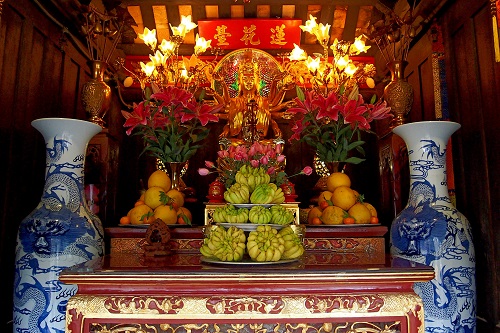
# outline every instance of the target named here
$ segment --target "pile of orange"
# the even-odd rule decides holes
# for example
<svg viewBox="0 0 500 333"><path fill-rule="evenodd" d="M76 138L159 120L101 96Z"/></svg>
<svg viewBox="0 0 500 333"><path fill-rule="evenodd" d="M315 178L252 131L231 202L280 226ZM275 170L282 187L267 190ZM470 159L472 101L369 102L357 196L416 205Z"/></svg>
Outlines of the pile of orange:
<svg viewBox="0 0 500 333"><path fill-rule="evenodd" d="M364 201L357 191L351 188L351 180L347 174L340 172L334 172L327 177L327 190L322 192L319 196L318 201L318 206L311 208L308 214L308 223L316 225L324 224L329 225L354 224L379 224L376 209L369 203Z"/></svg>
<svg viewBox="0 0 500 333"><path fill-rule="evenodd" d="M178 190L171 188L171 179L163 170L156 170L148 177L148 187L141 195L135 203L133 208L124 216L120 220L120 224L134 224L132 225L149 224L156 219L160 219L167 224L191 224L192 216L191 212L184 206L184 194Z"/></svg>

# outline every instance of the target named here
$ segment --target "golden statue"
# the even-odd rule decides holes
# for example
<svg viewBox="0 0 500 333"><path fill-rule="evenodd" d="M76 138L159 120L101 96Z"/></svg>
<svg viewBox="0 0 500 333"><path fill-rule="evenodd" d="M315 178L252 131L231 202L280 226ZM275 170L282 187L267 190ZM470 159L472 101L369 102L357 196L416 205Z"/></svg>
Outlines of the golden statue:
<svg viewBox="0 0 500 333"><path fill-rule="evenodd" d="M260 73L258 62L253 60L253 53L252 49L247 49L238 63L236 79L238 89L236 95L231 98L227 82L221 77L220 73L214 73L213 79L221 85L221 95L212 89L214 99L219 103L224 104L224 109L218 114L219 118L228 121L219 137L221 144L226 145L230 143L235 145L243 143L251 143L258 141L265 143L271 143L282 139L282 133L275 119L286 117L284 109L292 102L282 102L286 91L293 88L293 84L283 84L281 71L270 79L267 97L261 91L263 83ZM272 131L272 137L270 132L269 127Z"/></svg>

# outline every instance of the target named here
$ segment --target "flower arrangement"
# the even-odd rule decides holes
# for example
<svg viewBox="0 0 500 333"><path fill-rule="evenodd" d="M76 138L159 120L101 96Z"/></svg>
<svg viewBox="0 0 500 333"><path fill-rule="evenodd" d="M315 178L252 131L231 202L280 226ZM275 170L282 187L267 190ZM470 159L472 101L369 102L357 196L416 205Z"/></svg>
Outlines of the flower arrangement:
<svg viewBox="0 0 500 333"><path fill-rule="evenodd" d="M227 188L234 184L237 171L244 165L248 165L254 168L264 168L271 178L271 182L279 186L285 182L289 178L301 174L310 175L312 172L312 168L307 166L298 173L288 177L284 171L286 157L282 152L283 148L283 144L269 145L262 144L258 142L254 142L251 146L244 145L230 146L226 149L218 151L217 165L211 161L205 161L206 168L200 168L198 171L200 175L204 176L212 173L217 172Z"/></svg>
<svg viewBox="0 0 500 333"><path fill-rule="evenodd" d="M203 92L198 102L192 93L178 87L168 86L161 91L153 84L153 95L146 94L146 99L135 106L133 112L121 111L126 120L123 126L127 128L127 135L135 134L142 136L145 146L142 153L146 152L163 162L186 162L201 146L201 142L209 135L209 129L205 126L210 122L217 122L218 118L215 114L221 106L211 106L202 102Z"/></svg>
<svg viewBox="0 0 500 333"><path fill-rule="evenodd" d="M373 120L391 117L390 110L386 103L380 100L375 104L375 96L367 105L356 86L347 93L344 89L340 89L338 93L333 89L325 96L315 90L304 91L297 85L297 96L294 100L297 105L287 111L293 115L292 122L292 128L293 134L288 141L302 141L314 148L320 161L327 163L334 162L341 162L357 164L365 160L352 154L353 149L364 156L364 151L362 147L364 143L361 139L361 131L370 131L370 124Z"/></svg>

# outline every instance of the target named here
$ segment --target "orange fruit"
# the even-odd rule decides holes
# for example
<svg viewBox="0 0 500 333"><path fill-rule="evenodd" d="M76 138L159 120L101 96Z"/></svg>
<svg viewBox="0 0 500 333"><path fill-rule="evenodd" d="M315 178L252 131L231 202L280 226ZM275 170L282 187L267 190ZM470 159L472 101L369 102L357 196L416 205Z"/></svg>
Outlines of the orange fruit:
<svg viewBox="0 0 500 333"><path fill-rule="evenodd" d="M130 218L129 216L122 216L119 221L119 224L124 225L130 224L131 223Z"/></svg>
<svg viewBox="0 0 500 333"><path fill-rule="evenodd" d="M153 215L153 211L148 205L144 204L143 205L139 205L131 209L129 213L130 223L135 225L142 224L148 224L152 222L154 220Z"/></svg>
<svg viewBox="0 0 500 333"><path fill-rule="evenodd" d="M348 211L348 214L355 219L355 223L358 224L366 224L370 223L370 220L372 216L370 210L362 203L357 202L359 203L355 203Z"/></svg>
<svg viewBox="0 0 500 333"><path fill-rule="evenodd" d="M171 187L171 180L167 173L161 170L156 170L149 176L148 181L148 188L155 187L161 187L164 191L165 192L169 191Z"/></svg>
<svg viewBox="0 0 500 333"><path fill-rule="evenodd" d="M182 224L191 224L192 220L192 215L190 211L187 208L183 207L179 207L178 211L177 212L177 216L178 218L177 223Z"/></svg>
<svg viewBox="0 0 500 333"><path fill-rule="evenodd" d="M141 205L146 203L142 200L137 200L134 204L134 206L136 206Z"/></svg>
<svg viewBox="0 0 500 333"><path fill-rule="evenodd" d="M320 206L322 202L328 201L331 200L332 192L328 191L325 191L321 192L318 198L318 205Z"/></svg>
<svg viewBox="0 0 500 333"><path fill-rule="evenodd" d="M152 209L154 209L159 206L163 204L164 204L164 199L162 200L165 194L165 191L160 187L155 186L147 189L144 195L144 203Z"/></svg>
<svg viewBox="0 0 500 333"><path fill-rule="evenodd" d="M322 224L322 220L318 217L314 217L311 221L310 224L315 225L320 225Z"/></svg>
<svg viewBox="0 0 500 333"><path fill-rule="evenodd" d="M377 214L377 212L374 206L369 203L365 202L364 203L364 204L369 210L371 214L371 216L375 217L379 216Z"/></svg>
<svg viewBox="0 0 500 333"><path fill-rule="evenodd" d="M327 178L327 187L328 191L333 192L337 187L341 186L345 186L350 187L351 185L351 181L348 175L342 172L332 172Z"/></svg>
<svg viewBox="0 0 500 333"><path fill-rule="evenodd" d="M345 186L339 186L333 191L332 195L331 200L333 204L334 205L339 207L346 211L347 211L356 203L357 199L357 198L354 191L349 187Z"/></svg>
<svg viewBox="0 0 500 333"><path fill-rule="evenodd" d="M166 193L168 197L170 197L177 205L177 207L182 207L184 204L184 194L181 192L175 189L171 189Z"/></svg>
<svg viewBox="0 0 500 333"><path fill-rule="evenodd" d="M329 225L338 225L343 223L343 220L346 214L346 212L341 208L337 206L328 206L328 207L324 209L321 218L324 224Z"/></svg>
<svg viewBox="0 0 500 333"><path fill-rule="evenodd" d="M157 218L161 219L164 223L169 224L176 224L177 220L177 211L170 205L160 205L154 209L154 218L157 219Z"/></svg>
<svg viewBox="0 0 500 333"><path fill-rule="evenodd" d="M309 210L307 220L308 224L312 224L312 219L315 217L320 217L322 214L322 209L321 211L320 207L314 207Z"/></svg>
<svg viewBox="0 0 500 333"><path fill-rule="evenodd" d="M323 210L330 206L331 201L321 201L323 202L319 203L319 207Z"/></svg>

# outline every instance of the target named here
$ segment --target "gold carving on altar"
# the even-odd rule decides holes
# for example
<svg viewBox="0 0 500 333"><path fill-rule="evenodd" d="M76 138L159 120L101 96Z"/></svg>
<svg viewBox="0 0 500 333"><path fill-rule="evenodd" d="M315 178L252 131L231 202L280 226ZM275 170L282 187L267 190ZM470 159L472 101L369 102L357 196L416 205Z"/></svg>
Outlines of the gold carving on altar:
<svg viewBox="0 0 500 333"><path fill-rule="evenodd" d="M156 324L141 324L137 323L131 324L103 324L93 323L90 330L95 333L141 333L184 332L241 333L245 332L268 333L284 332L289 333L302 333L302 332L315 333L395 333L399 332L400 322L396 322L384 323L358 322L332 323L329 322L325 323L278 323L274 324L252 323L229 323L214 324L210 323L180 324L172 324L168 323Z"/></svg>
<svg viewBox="0 0 500 333"><path fill-rule="evenodd" d="M188 332L204 327L206 332L246 332L250 327L252 332L319 332L354 333L393 333L401 331L401 321L388 321L384 318L399 316L407 318L405 322L409 326L411 320L417 320L420 324L418 332L424 333L423 325L424 317L422 300L414 293L394 293L389 294L295 296L218 297L140 296L106 296L92 295L82 296L76 295L69 300L67 308L67 328L75 320L81 322L86 318L100 318L98 323L93 324L93 333L121 333L125 324L117 325L121 319L138 320L137 324L128 324L129 332L148 333L175 332L180 330ZM177 321L189 318L190 324L158 323L158 320L173 320ZM330 322L334 318L345 318L346 315L351 316L353 321L344 323ZM354 320L366 316L371 317L370 322ZM276 321L276 324L262 324L262 319ZM283 323L284 318L300 318ZM258 318L259 324L248 321ZM314 319L313 323L308 322L308 318ZM245 320L241 324L234 320ZM207 320L212 322L208 324L202 321ZM223 322L228 319L232 324ZM154 318L156 324L151 323ZM213 323L216 318L218 323Z"/></svg>
<svg viewBox="0 0 500 333"><path fill-rule="evenodd" d="M238 298L212 297L207 300L207 307L211 313L228 314L255 313L261 313L265 314L276 313L281 313L284 306L284 303L281 298L282 297L268 297L254 298L248 297Z"/></svg>

